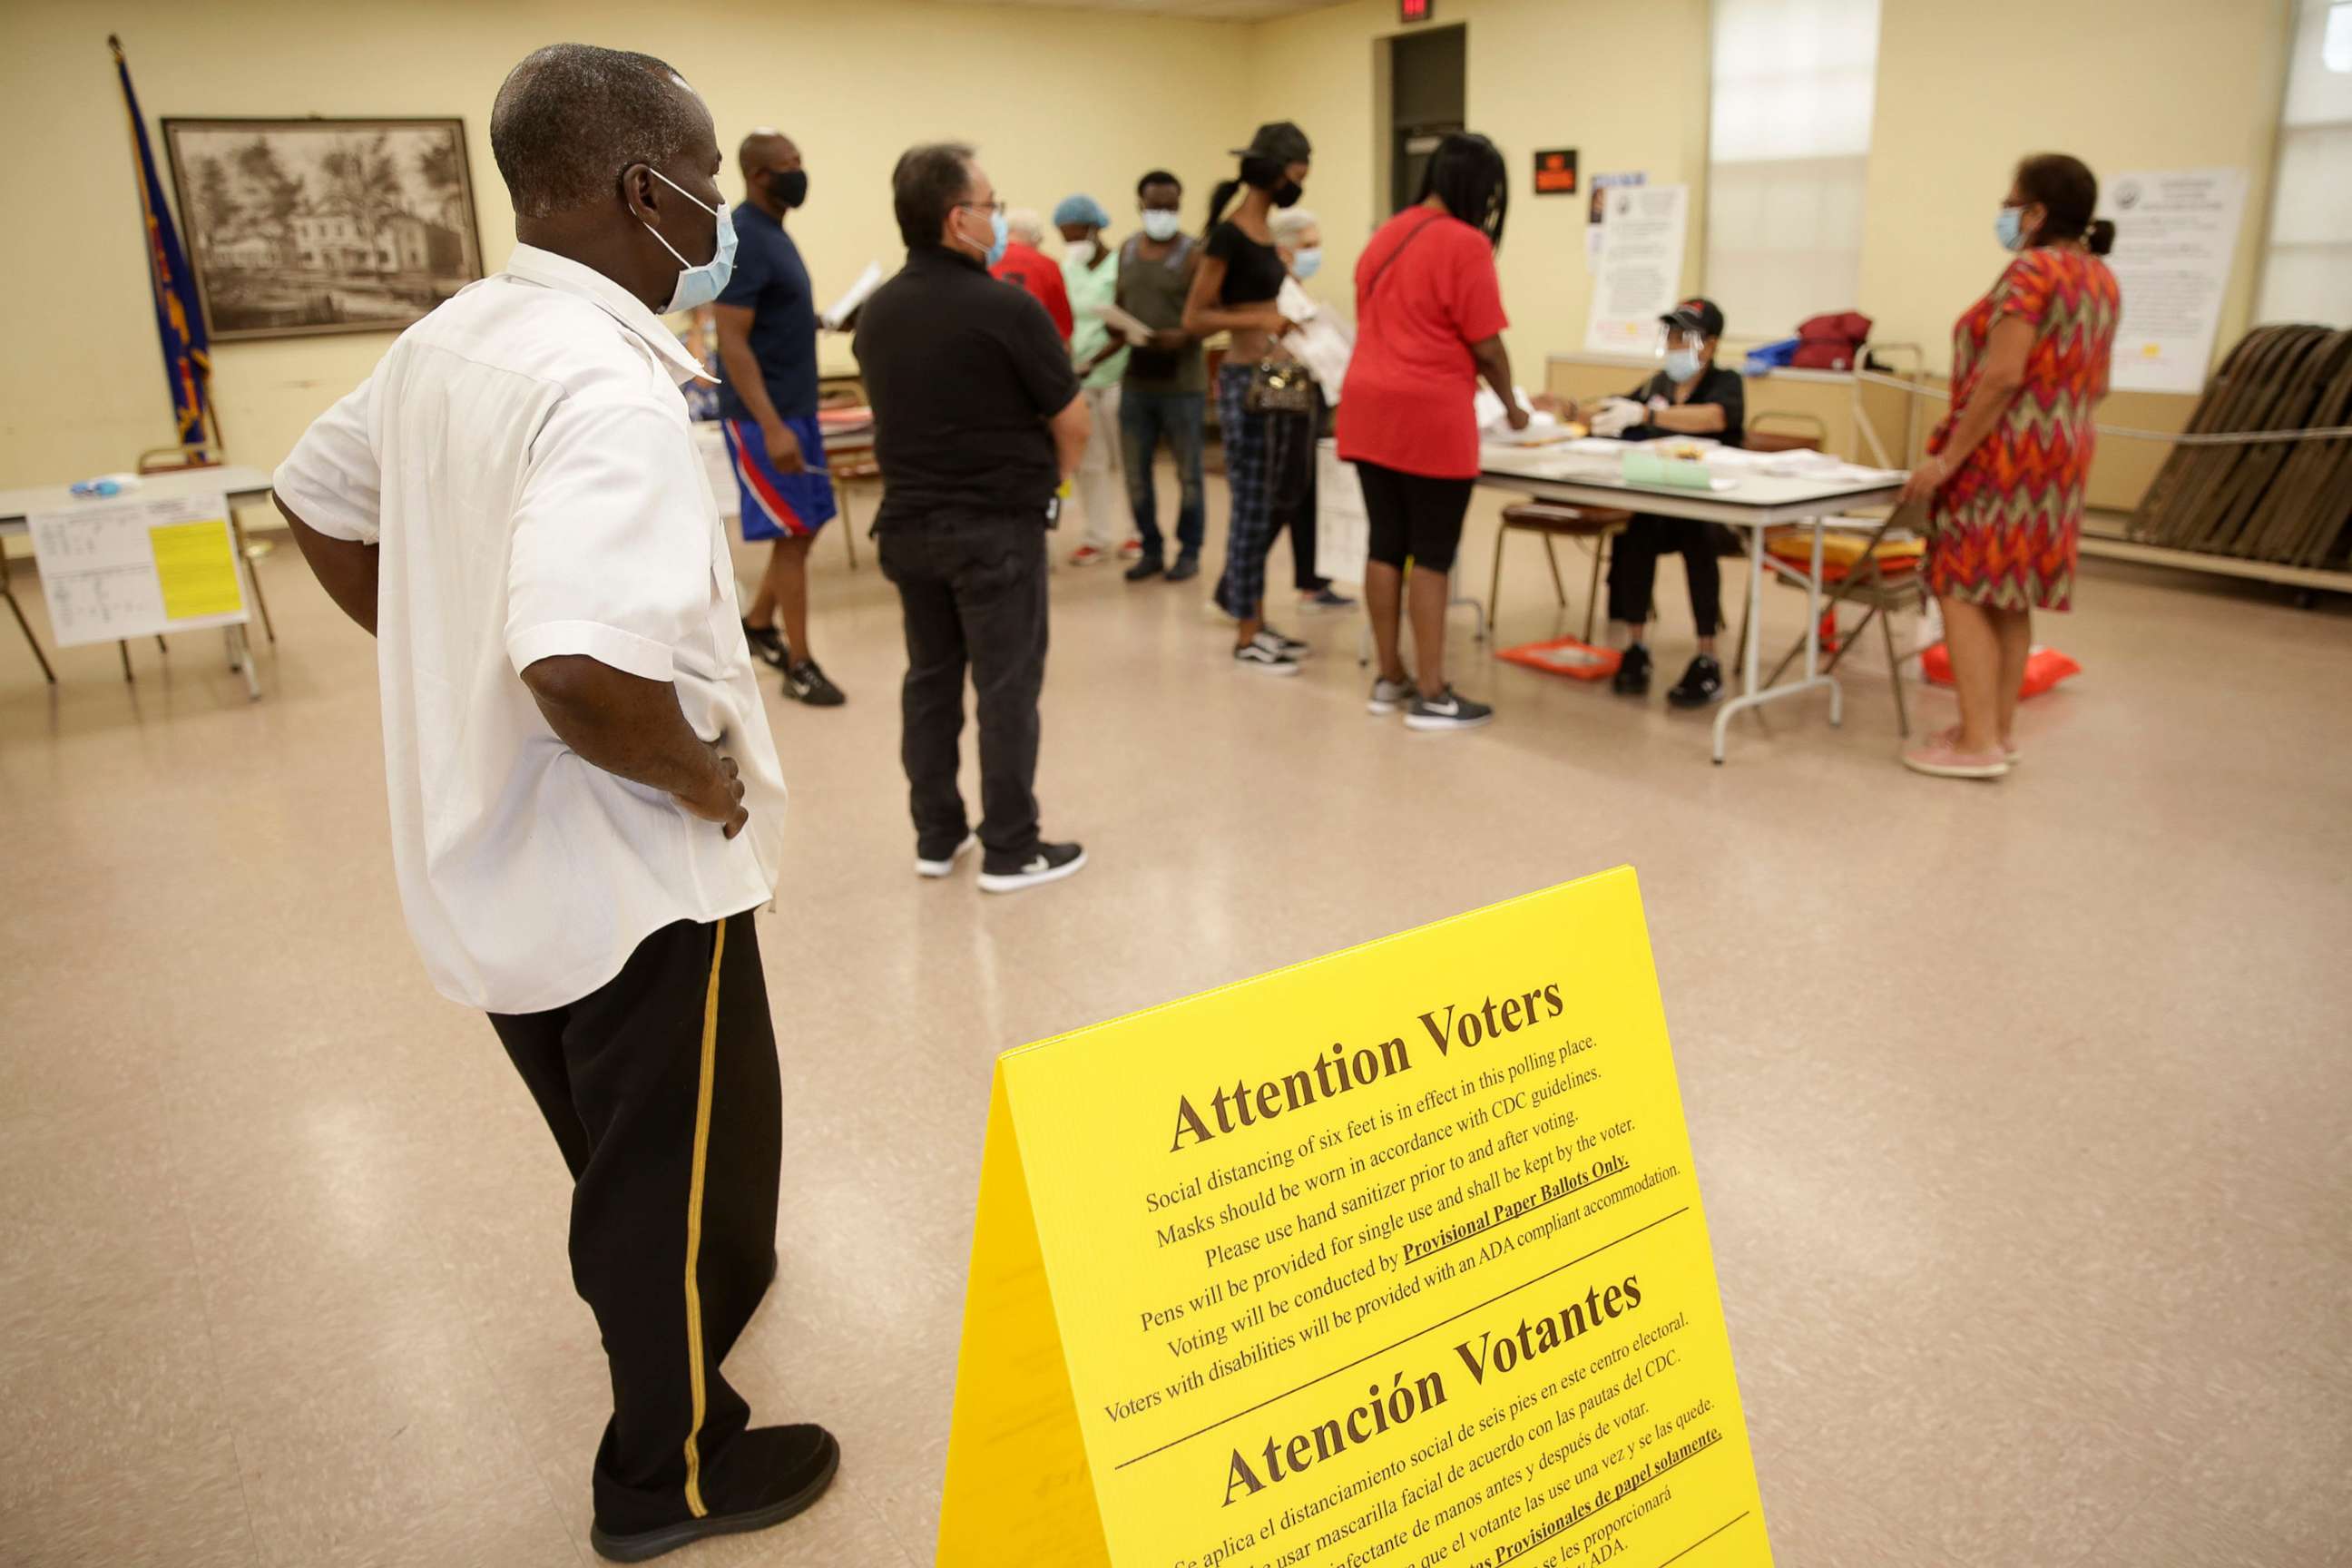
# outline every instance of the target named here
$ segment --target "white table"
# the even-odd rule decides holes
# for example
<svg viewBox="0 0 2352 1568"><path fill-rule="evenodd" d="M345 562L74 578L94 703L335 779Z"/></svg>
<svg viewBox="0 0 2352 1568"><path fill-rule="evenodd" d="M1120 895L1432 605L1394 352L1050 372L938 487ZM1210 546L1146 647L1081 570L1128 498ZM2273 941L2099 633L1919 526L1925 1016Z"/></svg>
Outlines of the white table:
<svg viewBox="0 0 2352 1568"><path fill-rule="evenodd" d="M1630 485L1605 473L1606 462L1553 448L1490 444L1482 450L1480 484L1564 505L1631 510L1731 525L1748 535L1746 635L1740 655L1742 690L1719 708L1713 730L1713 761L1723 763L1729 722L1736 713L1819 689L1829 690L1832 725L1842 722L1842 691L1835 678L1819 670L1822 520L1849 509L1892 505L1899 499L1904 476L1838 480L1775 476L1749 469L1737 473L1732 489L1705 490ZM1811 552L1802 678L1766 688L1760 680L1761 599L1765 574L1764 533L1770 527L1799 523L1811 526Z"/></svg>
<svg viewBox="0 0 2352 1568"><path fill-rule="evenodd" d="M271 493L270 475L260 469L239 466L217 466L143 476L137 496L142 499L177 499L223 492L232 507L228 522L238 568L259 606L257 584L246 561L243 536L233 513L236 505L266 500ZM86 503L63 484L0 490L0 536L29 533L29 516L68 510ZM261 694L244 625L233 625L224 629L231 668L243 673L251 700L258 700ZM54 686L57 678L16 599L9 579L5 551L0 551L0 596L5 596L47 679ZM267 627L267 606L261 606ZM126 649L125 674L130 674Z"/></svg>

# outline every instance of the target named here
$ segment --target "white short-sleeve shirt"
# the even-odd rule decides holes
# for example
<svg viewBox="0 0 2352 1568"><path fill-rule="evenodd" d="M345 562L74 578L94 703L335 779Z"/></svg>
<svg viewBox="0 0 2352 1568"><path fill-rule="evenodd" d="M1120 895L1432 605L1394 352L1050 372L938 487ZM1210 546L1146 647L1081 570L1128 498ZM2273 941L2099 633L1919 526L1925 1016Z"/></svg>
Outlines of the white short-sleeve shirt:
<svg viewBox="0 0 2352 1568"><path fill-rule="evenodd" d="M436 986L452 999L496 1013L536 1013L577 1000L614 977L642 939L679 919L708 922L767 902L779 870L786 791L740 624L726 537L678 386L702 371L655 315L620 286L580 263L520 246L505 272L473 284L403 333L368 380L318 419L275 476L275 489L293 513L321 534L380 545L378 661L395 867L407 924ZM687 721L739 763L750 822L734 840L658 792L592 766L555 737L520 676L531 662L582 654L632 675L675 684Z"/></svg>

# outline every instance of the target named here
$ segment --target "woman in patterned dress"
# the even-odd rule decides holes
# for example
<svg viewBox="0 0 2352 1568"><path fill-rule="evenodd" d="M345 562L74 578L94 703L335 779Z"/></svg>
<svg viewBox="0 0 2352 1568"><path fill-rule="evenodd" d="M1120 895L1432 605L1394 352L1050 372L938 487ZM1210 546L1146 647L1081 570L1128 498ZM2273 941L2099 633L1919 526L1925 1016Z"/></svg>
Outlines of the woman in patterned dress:
<svg viewBox="0 0 2352 1568"><path fill-rule="evenodd" d="M2103 260L2113 241L2113 225L2093 218L2098 186L2093 172L2072 156L2044 153L2021 162L1996 226L2001 244L2017 254L1990 291L1955 323L1951 410L1929 438L1927 459L1910 475L1902 500L1930 503L1928 583L1941 607L1961 722L1903 753L1906 765L1924 774L1996 779L2019 760L2011 722L2030 647L2032 610L2070 608L2087 472L2095 444L2094 409L2108 389L2110 352L2119 312L2118 285Z"/></svg>

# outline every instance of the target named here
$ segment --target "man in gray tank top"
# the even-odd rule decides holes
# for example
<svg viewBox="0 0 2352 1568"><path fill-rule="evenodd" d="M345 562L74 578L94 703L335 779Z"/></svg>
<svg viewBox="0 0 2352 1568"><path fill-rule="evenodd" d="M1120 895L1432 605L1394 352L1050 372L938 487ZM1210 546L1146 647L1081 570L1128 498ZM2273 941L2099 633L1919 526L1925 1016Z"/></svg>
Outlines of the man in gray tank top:
<svg viewBox="0 0 2352 1568"><path fill-rule="evenodd" d="M1205 526L1202 463L1207 383L1201 342L1181 331L1183 306L1200 250L1181 222L1181 184L1172 174L1156 170L1145 175L1137 187L1143 231L1127 240L1120 252L1117 305L1154 330L1152 339L1133 347L1121 387L1120 422L1127 484L1143 553L1125 575L1130 583L1164 575L1169 582L1183 582L1197 574ZM1176 524L1177 557L1170 565L1158 520L1153 462L1163 440L1177 468L1181 493Z"/></svg>

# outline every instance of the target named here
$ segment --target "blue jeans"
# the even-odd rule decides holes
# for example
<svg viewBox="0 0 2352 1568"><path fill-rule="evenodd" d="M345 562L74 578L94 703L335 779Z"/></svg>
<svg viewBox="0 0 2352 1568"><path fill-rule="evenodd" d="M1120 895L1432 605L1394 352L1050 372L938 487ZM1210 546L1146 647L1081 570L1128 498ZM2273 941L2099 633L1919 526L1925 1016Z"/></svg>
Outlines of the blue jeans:
<svg viewBox="0 0 2352 1568"><path fill-rule="evenodd" d="M1163 438L1176 465L1181 489L1175 529L1180 556L1198 556L1205 535L1203 458L1205 394L1142 390L1129 383L1123 389L1120 406L1122 452L1129 496L1144 560L1164 560L1165 545L1158 522L1153 458Z"/></svg>

